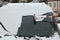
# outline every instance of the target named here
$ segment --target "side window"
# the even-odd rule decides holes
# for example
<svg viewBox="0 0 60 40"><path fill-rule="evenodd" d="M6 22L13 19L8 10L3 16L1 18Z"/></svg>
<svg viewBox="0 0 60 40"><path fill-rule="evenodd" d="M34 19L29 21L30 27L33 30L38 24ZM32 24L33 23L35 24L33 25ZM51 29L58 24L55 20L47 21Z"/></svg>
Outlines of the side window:
<svg viewBox="0 0 60 40"><path fill-rule="evenodd" d="M53 3L53 7L56 7L56 3Z"/></svg>
<svg viewBox="0 0 60 40"><path fill-rule="evenodd" d="M52 3L48 3L50 4L48 5L52 7Z"/></svg>
<svg viewBox="0 0 60 40"><path fill-rule="evenodd" d="M60 6L60 1L59 3L59 8Z"/></svg>

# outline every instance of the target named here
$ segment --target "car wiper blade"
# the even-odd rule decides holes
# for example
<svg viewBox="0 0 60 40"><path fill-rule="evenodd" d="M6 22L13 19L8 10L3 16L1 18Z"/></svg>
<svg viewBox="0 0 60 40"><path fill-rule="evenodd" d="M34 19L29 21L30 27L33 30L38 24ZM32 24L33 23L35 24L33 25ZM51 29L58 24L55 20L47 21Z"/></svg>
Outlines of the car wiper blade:
<svg viewBox="0 0 60 40"><path fill-rule="evenodd" d="M8 32L8 31L0 21L0 24L3 28L4 30Z"/></svg>

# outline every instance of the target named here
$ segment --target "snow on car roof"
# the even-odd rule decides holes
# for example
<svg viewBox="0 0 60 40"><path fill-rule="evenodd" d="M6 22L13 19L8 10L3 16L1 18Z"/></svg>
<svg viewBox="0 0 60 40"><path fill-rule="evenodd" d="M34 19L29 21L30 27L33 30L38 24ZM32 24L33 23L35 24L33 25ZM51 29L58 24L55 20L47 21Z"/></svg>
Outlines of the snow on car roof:
<svg viewBox="0 0 60 40"><path fill-rule="evenodd" d="M8 9L8 11L18 12L18 10L21 14L29 15L36 14L40 14L38 15L43 14L49 12L53 12L52 8L50 8L47 4L43 3L14 3L16 4L12 3L10 3L6 5L1 8L2 10L6 12ZM17 10L17 11L16 11L16 10Z"/></svg>

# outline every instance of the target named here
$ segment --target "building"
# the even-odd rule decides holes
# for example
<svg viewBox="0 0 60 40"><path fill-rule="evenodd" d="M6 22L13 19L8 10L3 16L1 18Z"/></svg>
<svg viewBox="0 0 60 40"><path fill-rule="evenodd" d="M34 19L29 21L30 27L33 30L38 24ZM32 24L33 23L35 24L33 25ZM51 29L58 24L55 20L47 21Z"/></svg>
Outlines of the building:
<svg viewBox="0 0 60 40"><path fill-rule="evenodd" d="M55 12L59 12L60 10L60 0L48 0L48 5L52 7L52 8Z"/></svg>

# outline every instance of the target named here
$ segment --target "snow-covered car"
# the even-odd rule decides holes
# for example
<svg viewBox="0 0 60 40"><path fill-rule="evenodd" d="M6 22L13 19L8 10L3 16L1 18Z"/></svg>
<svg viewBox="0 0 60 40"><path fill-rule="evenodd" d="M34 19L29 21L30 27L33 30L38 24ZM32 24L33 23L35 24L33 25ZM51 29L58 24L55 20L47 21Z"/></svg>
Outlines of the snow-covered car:
<svg viewBox="0 0 60 40"><path fill-rule="evenodd" d="M52 12L53 14L53 12L52 8L47 5L48 4L42 3L14 3L16 4L12 3L8 3L8 4L3 6L3 7L0 8L0 20L7 30L11 33L16 35L17 33L18 28L21 24L22 18L22 16L28 15L32 15L36 14L37 15L41 15L48 12ZM0 33L3 34L7 33L8 32L4 31L2 27L1 28ZM13 29L14 29L14 30L13 31Z"/></svg>

